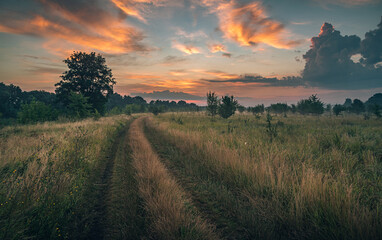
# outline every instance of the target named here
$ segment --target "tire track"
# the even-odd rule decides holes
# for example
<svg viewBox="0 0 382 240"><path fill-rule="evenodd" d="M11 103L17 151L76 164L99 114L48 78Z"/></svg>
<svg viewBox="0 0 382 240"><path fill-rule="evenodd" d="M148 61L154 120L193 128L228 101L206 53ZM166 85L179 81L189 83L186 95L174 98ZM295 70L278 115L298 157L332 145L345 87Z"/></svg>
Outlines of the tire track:
<svg viewBox="0 0 382 240"><path fill-rule="evenodd" d="M273 239L282 237L270 235L270 229L259 229L259 222L268 220L262 215L269 210L265 208L260 212L258 208L254 208L253 204L243 191L237 188L223 182L216 177L214 172L204 166L202 159L194 159L193 152L185 153L181 151L173 145L165 140L165 138L148 124L145 124L145 134L169 171L178 181L182 187L188 194L199 210L215 223L217 230L221 231L224 237L228 239ZM256 204L261 204L261 199L256 199L260 202ZM271 228L272 224L265 224Z"/></svg>
<svg viewBox="0 0 382 240"><path fill-rule="evenodd" d="M144 135L143 130L143 122L144 118L140 118L132 123L129 132L129 138L133 159L133 164L137 172L137 179L139 192L145 203L145 207L150 223L150 237L154 239L219 239L219 238L212 225L208 223L200 217L198 212L186 195L182 188L178 185L174 178L169 175L167 170L164 165L160 162L158 156L152 149L150 144Z"/></svg>
<svg viewBox="0 0 382 240"><path fill-rule="evenodd" d="M113 172L114 163L119 146L123 143L123 137L126 135L129 125L128 123L118 134L115 139L113 143L110 151L110 155L106 156L106 164L103 172L100 179L94 184L95 191L97 192L97 202L94 209L95 215L89 237L89 239L105 239L105 232L107 225L105 218L107 214L107 205L110 191L111 179Z"/></svg>

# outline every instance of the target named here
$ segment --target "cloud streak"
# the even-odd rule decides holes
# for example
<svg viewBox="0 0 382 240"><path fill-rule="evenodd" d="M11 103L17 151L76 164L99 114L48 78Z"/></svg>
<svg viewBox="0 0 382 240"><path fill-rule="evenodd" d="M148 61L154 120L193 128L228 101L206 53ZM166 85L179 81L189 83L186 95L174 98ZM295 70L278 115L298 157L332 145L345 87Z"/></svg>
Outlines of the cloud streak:
<svg viewBox="0 0 382 240"><path fill-rule="evenodd" d="M197 47L190 44L183 44L175 42L172 47L188 55L201 53L202 52L200 48Z"/></svg>
<svg viewBox="0 0 382 240"><path fill-rule="evenodd" d="M107 53L146 52L152 49L141 42L146 38L143 33L138 29L127 24L124 18L119 15L111 6L106 3L101 4L99 1L95 1L90 4L89 1L76 1L72 0L66 1L44 0L38 1L43 7L37 11L20 13L11 12L0 15L0 31L3 32L22 35L30 35L46 39L51 42L57 42L60 46L64 45L68 48L81 48L87 50L98 50ZM50 46L52 50L55 47Z"/></svg>
<svg viewBox="0 0 382 240"><path fill-rule="evenodd" d="M283 24L282 23L268 17L264 8L260 2L256 1L245 4L240 4L234 0L228 1L208 0L204 0L200 3L209 8L210 12L216 14L219 20L219 28L227 39L233 40L242 46L254 46L262 43L280 49L289 49L298 45L302 42L298 40L288 40L286 37L288 34Z"/></svg>

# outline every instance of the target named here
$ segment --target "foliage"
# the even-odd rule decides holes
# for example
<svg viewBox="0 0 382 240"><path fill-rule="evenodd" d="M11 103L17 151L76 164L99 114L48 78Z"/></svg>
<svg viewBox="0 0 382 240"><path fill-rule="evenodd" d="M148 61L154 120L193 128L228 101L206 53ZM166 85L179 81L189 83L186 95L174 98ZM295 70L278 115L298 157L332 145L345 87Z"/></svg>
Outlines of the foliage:
<svg viewBox="0 0 382 240"><path fill-rule="evenodd" d="M308 99L304 99L299 101L297 104L297 110L302 114L312 114L319 115L323 113L324 111L324 105L322 101L315 95L311 95Z"/></svg>
<svg viewBox="0 0 382 240"><path fill-rule="evenodd" d="M285 103L278 103L274 104L271 104L269 108L270 111L274 113L281 114L286 113L289 109L287 104Z"/></svg>
<svg viewBox="0 0 382 240"><path fill-rule="evenodd" d="M4 83L0 82L0 112L4 118L12 118L17 117L17 113L19 110L21 106L22 100L22 93L21 89L17 86L12 85L14 84L6 85Z"/></svg>
<svg viewBox="0 0 382 240"><path fill-rule="evenodd" d="M247 111L248 109L248 111L253 113L254 114L262 114L265 110L265 108L263 104L259 105L261 104L257 105L254 107L248 107Z"/></svg>
<svg viewBox="0 0 382 240"><path fill-rule="evenodd" d="M70 117L80 119L88 117L91 115L91 111L93 110L98 112L97 109L92 109L92 107L88 102L88 98L84 96L80 93L71 92L68 98L67 112Z"/></svg>
<svg viewBox="0 0 382 240"><path fill-rule="evenodd" d="M292 113L296 113L297 111L297 106L295 104L291 104L290 109Z"/></svg>
<svg viewBox="0 0 382 240"><path fill-rule="evenodd" d="M69 106L71 92L79 93L88 99L88 103L102 115L104 112L104 106L107 101L108 96L113 93L113 85L116 83L110 70L105 63L107 61L102 56L93 52L89 54L82 52L74 52L71 56L64 61L70 70L64 72L62 76L61 75L62 80L56 84L56 93L57 97L65 106Z"/></svg>
<svg viewBox="0 0 382 240"><path fill-rule="evenodd" d="M208 92L207 95L207 109L206 109L208 114L213 117L218 114L219 103L218 96L214 93L216 92Z"/></svg>
<svg viewBox="0 0 382 240"><path fill-rule="evenodd" d="M325 111L331 113L332 109L332 105L330 104L326 104L326 106Z"/></svg>
<svg viewBox="0 0 382 240"><path fill-rule="evenodd" d="M31 103L27 104L22 104L21 109L22 110L18 112L18 118L19 122L24 124L28 123L32 123L48 121L53 121L57 119L58 115L56 110L55 110L50 106L45 104L45 103L34 100Z"/></svg>
<svg viewBox="0 0 382 240"><path fill-rule="evenodd" d="M359 114L365 111L365 107L364 103L360 100L358 99L354 99L351 105L350 111L355 112L353 113Z"/></svg>
<svg viewBox="0 0 382 240"><path fill-rule="evenodd" d="M242 113L247 109L245 107L239 104L238 103L237 110L241 113Z"/></svg>
<svg viewBox="0 0 382 240"><path fill-rule="evenodd" d="M238 105L237 100L235 100L233 96L223 96L221 99L220 104L219 102L218 112L221 117L226 119L233 115L235 113L237 106Z"/></svg>
<svg viewBox="0 0 382 240"><path fill-rule="evenodd" d="M339 104L335 104L337 105L334 105L333 110L334 114L337 116L343 111L347 110L346 109L343 105Z"/></svg>
<svg viewBox="0 0 382 240"><path fill-rule="evenodd" d="M153 105L149 105L148 110L155 115L159 115L157 114L164 112L165 110L163 106Z"/></svg>
<svg viewBox="0 0 382 240"><path fill-rule="evenodd" d="M378 118L381 118L382 115L381 114L382 107L379 105L375 104L372 104L368 105L368 112L372 113L373 114Z"/></svg>
<svg viewBox="0 0 382 240"><path fill-rule="evenodd" d="M378 106L382 107L382 93L376 93L365 102L365 105L380 105Z"/></svg>

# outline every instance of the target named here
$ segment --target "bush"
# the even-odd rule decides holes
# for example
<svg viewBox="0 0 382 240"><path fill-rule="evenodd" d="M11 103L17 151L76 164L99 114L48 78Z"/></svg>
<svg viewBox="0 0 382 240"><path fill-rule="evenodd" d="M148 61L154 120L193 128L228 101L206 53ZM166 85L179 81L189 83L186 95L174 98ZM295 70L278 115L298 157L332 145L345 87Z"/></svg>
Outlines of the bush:
<svg viewBox="0 0 382 240"><path fill-rule="evenodd" d="M222 97L220 104L219 102L219 107L218 111L220 116L226 119L233 115L235 112L238 104L236 100L235 100L233 96L229 97L230 96L226 96Z"/></svg>
<svg viewBox="0 0 382 240"><path fill-rule="evenodd" d="M346 109L343 105L337 104L333 107L333 111L336 116L338 116L341 112L346 110Z"/></svg>
<svg viewBox="0 0 382 240"><path fill-rule="evenodd" d="M206 107L207 112L210 116L214 117L218 112L219 101L217 95L213 92L208 92L207 95L207 109Z"/></svg>
<svg viewBox="0 0 382 240"><path fill-rule="evenodd" d="M28 104L24 104L21 106L21 110L18 114L18 120L19 122L24 124L28 123L32 123L48 121L53 121L57 119L58 115L57 111L55 110L50 106L38 101L32 100L32 102Z"/></svg>
<svg viewBox="0 0 382 240"><path fill-rule="evenodd" d="M298 102L297 107L298 111L302 114L314 114L319 115L323 113L324 111L323 102L315 95L313 95L308 98L309 99L304 99Z"/></svg>

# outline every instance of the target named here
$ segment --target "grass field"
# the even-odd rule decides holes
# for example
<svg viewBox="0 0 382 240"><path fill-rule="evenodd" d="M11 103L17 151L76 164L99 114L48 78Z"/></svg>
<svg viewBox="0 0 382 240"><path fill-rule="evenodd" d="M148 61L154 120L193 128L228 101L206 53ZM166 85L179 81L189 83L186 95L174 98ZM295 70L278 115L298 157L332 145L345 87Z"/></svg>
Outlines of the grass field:
<svg viewBox="0 0 382 240"><path fill-rule="evenodd" d="M204 239L382 239L382 121L377 119L364 120L361 116L303 116L299 115L275 116L267 124L265 115L259 116L239 114L227 120L209 117L202 113L168 113L155 116L118 116L72 123L53 123L8 127L0 129L0 166L1 174L0 197L0 239Z"/></svg>

